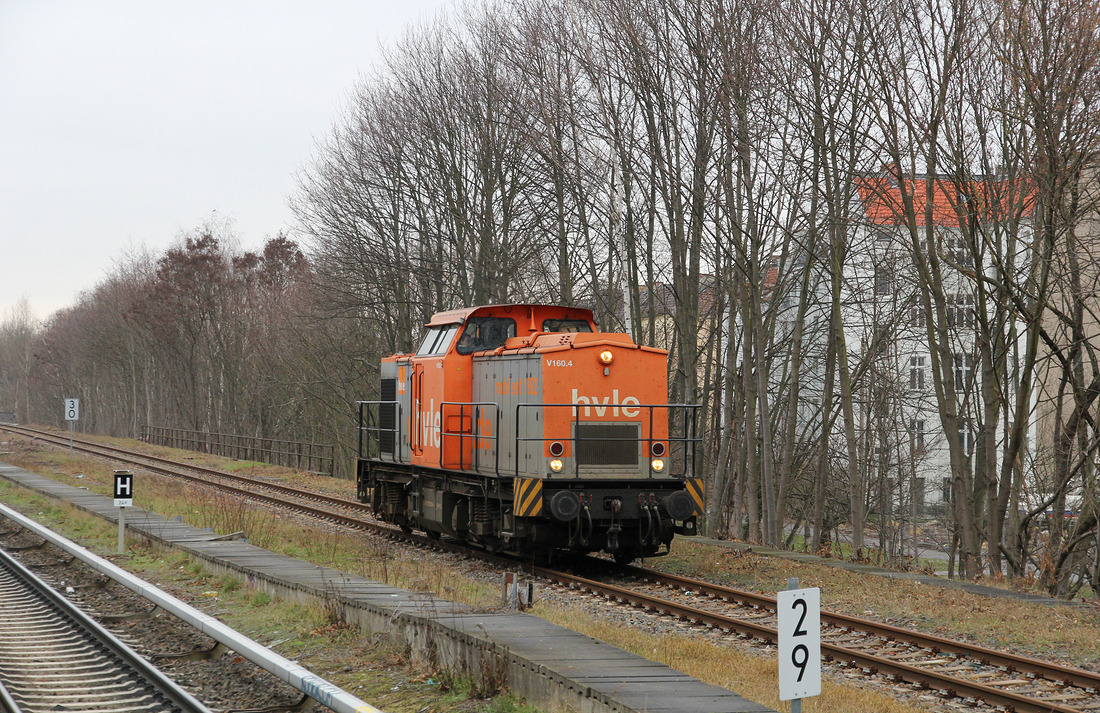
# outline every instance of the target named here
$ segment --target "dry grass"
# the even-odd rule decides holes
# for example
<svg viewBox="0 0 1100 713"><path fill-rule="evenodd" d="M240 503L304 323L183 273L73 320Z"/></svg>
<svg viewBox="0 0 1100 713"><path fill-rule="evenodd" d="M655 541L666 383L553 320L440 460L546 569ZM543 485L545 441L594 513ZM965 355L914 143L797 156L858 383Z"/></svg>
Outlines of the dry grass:
<svg viewBox="0 0 1100 713"><path fill-rule="evenodd" d="M206 611L235 629L264 644L355 695L391 713L538 713L537 709L524 705L510 696L474 696L474 683L454 680L414 663L405 647L379 634L365 634L342 623L323 602L307 605L279 601L227 575L213 576L181 552L160 550L138 543L131 543L123 560L114 555L116 531L114 526L66 504L60 504L0 480L0 501L31 516L165 589L195 607Z"/></svg>
<svg viewBox="0 0 1100 713"><path fill-rule="evenodd" d="M409 558L387 541L360 533L351 533L321 524L309 526L285 513L174 479L152 475L137 475L134 480L135 505L171 517L179 517L193 526L209 528L218 534L244 533L252 544L289 556L414 591L436 594L449 600L480 607L492 607L499 603L500 595L496 587L469 579L437 559L427 563ZM111 493L113 485L113 467L79 456L70 460L67 453L32 441L11 439L11 453L6 460L29 470L46 474L66 484L106 495ZM297 480L298 476L288 475L283 468L285 480ZM137 442L127 442L127 446L142 445ZM165 456L180 458L178 452Z"/></svg>
<svg viewBox="0 0 1100 713"><path fill-rule="evenodd" d="M648 564L758 591L774 592L785 588L788 577L799 576L803 586L822 588L823 606L830 609L1032 655L1067 660L1086 667L1100 662L1100 612L1087 607L1051 607L973 595L965 592L849 572L833 567L796 562L678 539L669 558L651 560ZM244 530L254 544L378 581L476 606L493 607L500 601L496 587L478 582L435 560L421 560L369 536L301 526L301 522L251 504L242 505L196 487L182 487L178 481L149 476L136 483L136 505L168 515L179 515L193 525L211 527L220 533ZM589 617L580 610L540 607L532 612L544 618L642 655L780 710L788 708L776 700L775 658L757 658L720 645L681 636L656 636ZM103 494L109 493L111 468L80 457L70 462L66 452L13 438L9 462ZM877 693L826 681L822 697L803 702L805 711L905 711L918 710ZM353 483L263 465L261 476L353 498ZM196 456L187 452L153 448L169 457ZM225 467L220 459L204 456L213 467ZM143 445L133 441L115 441L132 447Z"/></svg>
<svg viewBox="0 0 1100 713"><path fill-rule="evenodd" d="M1079 666L1094 668L1100 666L1100 608L1088 605L1049 606L1005 598L994 598L953 589L847 571L840 568L744 553L737 550L678 539L667 562L655 560L649 564L678 571L694 571L707 578L762 592L775 592L786 588L787 577L798 576L803 587L821 587L823 608L950 637L969 640L993 648L1005 648L1028 655L1074 661Z"/></svg>
<svg viewBox="0 0 1100 713"><path fill-rule="evenodd" d="M652 660L661 662L708 683L732 690L744 697L781 711L789 710L789 704L778 700L777 665L773 657L767 658L746 654L733 648L679 635L656 636L613 622L598 620L574 610L538 605L531 612L543 618ZM887 713L911 713L922 710L874 691L854 686L843 686L824 679L821 696L803 700L804 712Z"/></svg>

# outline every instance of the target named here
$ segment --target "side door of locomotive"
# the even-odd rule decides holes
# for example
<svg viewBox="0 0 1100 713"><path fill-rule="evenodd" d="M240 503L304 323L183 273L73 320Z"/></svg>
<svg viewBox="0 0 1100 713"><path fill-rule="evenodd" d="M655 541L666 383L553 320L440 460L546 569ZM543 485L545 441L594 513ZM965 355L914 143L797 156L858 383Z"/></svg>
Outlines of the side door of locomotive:
<svg viewBox="0 0 1100 713"><path fill-rule="evenodd" d="M397 357L392 364L383 363L383 375L381 393L381 398L384 402L380 416L381 436L382 444L380 449L383 455L401 463L408 463L411 455L413 410L412 391L412 361L408 356Z"/></svg>
<svg viewBox="0 0 1100 713"><path fill-rule="evenodd" d="M410 417L410 441L413 458L419 465L438 466L440 461L440 410L444 397L444 373L443 362L445 354L459 328L458 324L432 327L415 355L411 360L409 389L411 394L412 410Z"/></svg>

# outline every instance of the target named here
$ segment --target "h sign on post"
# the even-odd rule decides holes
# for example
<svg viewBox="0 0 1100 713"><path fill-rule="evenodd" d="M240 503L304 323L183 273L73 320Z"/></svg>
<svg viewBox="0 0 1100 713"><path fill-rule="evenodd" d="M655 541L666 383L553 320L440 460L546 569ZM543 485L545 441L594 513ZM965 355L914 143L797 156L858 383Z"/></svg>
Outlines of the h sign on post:
<svg viewBox="0 0 1100 713"><path fill-rule="evenodd" d="M820 657L820 588L782 590L777 594L779 678L779 700L797 700L821 694Z"/></svg>
<svg viewBox="0 0 1100 713"><path fill-rule="evenodd" d="M114 473L114 498L113 505L116 507L133 507L133 475L130 471L116 470Z"/></svg>
<svg viewBox="0 0 1100 713"><path fill-rule="evenodd" d="M118 553L122 555L125 551L125 508L133 506L133 473L123 470L115 470L114 475L114 496L113 505L118 508Z"/></svg>

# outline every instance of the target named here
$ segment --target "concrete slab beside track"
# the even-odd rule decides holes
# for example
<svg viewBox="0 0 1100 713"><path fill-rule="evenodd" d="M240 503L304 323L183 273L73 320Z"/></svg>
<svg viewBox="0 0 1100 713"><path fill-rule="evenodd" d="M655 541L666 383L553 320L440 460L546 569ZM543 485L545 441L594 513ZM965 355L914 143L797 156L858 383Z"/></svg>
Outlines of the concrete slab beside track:
<svg viewBox="0 0 1100 713"><path fill-rule="evenodd" d="M415 656L434 666L471 676L496 675L507 681L509 689L538 707L568 707L581 713L767 713L773 710L659 664L527 614L480 612L468 606L390 586L267 551L245 543L218 539L211 533L139 508L128 508L125 525L131 534L161 546L178 548L198 559L213 573L229 573L248 581L252 587L294 602L324 597L340 603L348 620L368 631L382 631L408 642ZM0 463L0 477L115 523L118 515L111 498L68 486L38 474Z"/></svg>

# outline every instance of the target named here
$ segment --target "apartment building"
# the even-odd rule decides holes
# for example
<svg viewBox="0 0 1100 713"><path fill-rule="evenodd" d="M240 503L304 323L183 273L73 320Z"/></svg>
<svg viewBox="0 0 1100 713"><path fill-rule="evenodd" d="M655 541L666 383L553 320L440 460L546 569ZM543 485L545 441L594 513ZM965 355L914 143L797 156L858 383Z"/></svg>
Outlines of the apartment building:
<svg viewBox="0 0 1100 713"><path fill-rule="evenodd" d="M889 171L857 180L851 215L859 217L847 230L840 293L842 322L853 389L855 427L861 472L872 510L902 509L925 516L946 515L954 486L949 440L957 444L966 467L1004 452L1007 415L1013 412L1019 375L1015 365L1020 346L1020 327L1010 307L979 293L975 283L1003 268L1006 258L1019 269L1026 269L1031 231L1030 216L1020 209L1010 214L1004 207L1017 199L1002 178L971 179L963 186L944 177L913 176L901 182ZM823 267L810 285L812 306L804 326L808 360L799 407L804 419L820 418L824 354L830 298L829 279ZM779 328L792 331L797 291L783 295L788 321ZM995 415L988 409L990 388L1004 400ZM942 344L938 351L941 378L937 380L931 343ZM954 406L956 419L941 418L946 403ZM975 449L992 438L997 445L978 454ZM930 251L934 251L937 273L931 276ZM1029 423L1029 445L1035 441L1035 424ZM834 440L841 439L842 425L834 427ZM955 426L945 433L944 420L953 421ZM844 444L836 444L837 452L847 452Z"/></svg>

